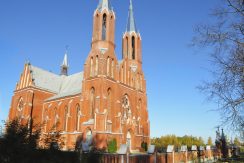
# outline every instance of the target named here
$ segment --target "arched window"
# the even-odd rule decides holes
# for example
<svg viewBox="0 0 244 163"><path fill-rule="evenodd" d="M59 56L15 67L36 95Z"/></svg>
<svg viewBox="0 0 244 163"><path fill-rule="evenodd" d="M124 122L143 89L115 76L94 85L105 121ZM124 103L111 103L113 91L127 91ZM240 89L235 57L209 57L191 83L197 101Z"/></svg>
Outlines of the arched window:
<svg viewBox="0 0 244 163"><path fill-rule="evenodd" d="M134 61L135 57L135 38L136 37L132 36L132 58Z"/></svg>
<svg viewBox="0 0 244 163"><path fill-rule="evenodd" d="M141 115L142 107L142 101L143 100L139 99L138 104L138 117L142 116Z"/></svg>
<svg viewBox="0 0 244 163"><path fill-rule="evenodd" d="M107 24L106 26L107 20L107 15L105 14L103 15L102 28L102 40L106 40L106 36Z"/></svg>
<svg viewBox="0 0 244 163"><path fill-rule="evenodd" d="M48 110L46 109L44 113L44 121L45 127L45 131L46 133L49 128L48 127L48 121L49 119L48 114Z"/></svg>
<svg viewBox="0 0 244 163"><path fill-rule="evenodd" d="M131 113L131 108L129 98L127 94L125 94L122 99L122 107L123 111L122 109L123 119L127 119L132 116Z"/></svg>
<svg viewBox="0 0 244 163"><path fill-rule="evenodd" d="M93 57L91 57L90 64L90 75L92 78L93 74Z"/></svg>
<svg viewBox="0 0 244 163"><path fill-rule="evenodd" d="M95 71L95 74L97 77L98 73L98 56L96 56Z"/></svg>
<svg viewBox="0 0 244 163"><path fill-rule="evenodd" d="M80 117L80 108L79 104L77 104L76 109L76 114L75 127L76 125L75 130L78 131L79 131L79 127Z"/></svg>
<svg viewBox="0 0 244 163"><path fill-rule="evenodd" d="M94 119L95 107L95 90L93 87L90 91L90 118L93 119Z"/></svg>
<svg viewBox="0 0 244 163"><path fill-rule="evenodd" d="M108 105L108 120L111 120L111 101L112 103L111 97L112 97L111 93L111 89L109 88L107 92L107 97L108 95L107 99Z"/></svg>
<svg viewBox="0 0 244 163"><path fill-rule="evenodd" d="M58 120L57 108L54 108L54 121L53 126L56 131L56 128L57 130Z"/></svg>
<svg viewBox="0 0 244 163"><path fill-rule="evenodd" d="M63 128L64 126L64 131L67 131L68 115L68 108L69 107L65 106L64 111L64 124Z"/></svg>

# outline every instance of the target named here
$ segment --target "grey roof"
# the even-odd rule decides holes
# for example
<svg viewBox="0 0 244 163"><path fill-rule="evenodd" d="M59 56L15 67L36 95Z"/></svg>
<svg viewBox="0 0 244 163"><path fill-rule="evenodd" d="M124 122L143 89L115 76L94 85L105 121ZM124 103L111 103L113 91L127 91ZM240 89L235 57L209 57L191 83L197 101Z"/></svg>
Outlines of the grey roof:
<svg viewBox="0 0 244 163"><path fill-rule="evenodd" d="M83 72L82 72L68 76L61 76L62 80L61 87L60 85L60 90L58 94L46 100L46 101L50 101L56 99L69 96L74 95L81 93L82 88Z"/></svg>
<svg viewBox="0 0 244 163"><path fill-rule="evenodd" d="M105 9L112 10L112 8L110 4L110 0L100 0L97 8L100 12L101 11Z"/></svg>
<svg viewBox="0 0 244 163"><path fill-rule="evenodd" d="M49 72L47 71L34 66L30 65L31 72L33 81L35 86L41 89L43 89L51 92L56 93L56 95L46 100L48 101L60 98L78 94L81 93L82 88L83 72L78 73L68 76L61 75L57 75L51 72Z"/></svg>
<svg viewBox="0 0 244 163"><path fill-rule="evenodd" d="M52 92L57 93L59 92L61 83L62 83L62 79L61 76L57 75L53 73L42 69L34 66L32 65L30 65L30 69L31 71L32 77L34 84L36 87L44 89Z"/></svg>
<svg viewBox="0 0 244 163"><path fill-rule="evenodd" d="M129 32L134 32L132 31L137 32L137 30L135 20L133 11L133 7L132 0L130 0L129 12L128 16L127 27L126 31Z"/></svg>

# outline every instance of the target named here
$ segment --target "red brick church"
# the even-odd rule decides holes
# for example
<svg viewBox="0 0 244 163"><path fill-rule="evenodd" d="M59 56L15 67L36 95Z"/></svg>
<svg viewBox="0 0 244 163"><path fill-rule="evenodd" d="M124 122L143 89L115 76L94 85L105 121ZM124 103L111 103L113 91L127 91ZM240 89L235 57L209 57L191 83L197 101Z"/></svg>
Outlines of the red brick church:
<svg viewBox="0 0 244 163"><path fill-rule="evenodd" d="M106 148L109 140L116 138L118 147L122 144L127 144L131 150L139 150L143 141L149 143L150 139L150 123L148 114L146 88L146 83L142 67L142 59L141 36L136 27L133 11L132 1L130 1L129 13L127 27L122 37L122 60L118 60L115 53L115 24L116 16L110 4L109 0L100 0L98 6L94 12L93 17L93 32L91 44L91 49L84 64L84 71L75 74L69 75L68 70L69 66L66 52L65 54L60 74L55 74L33 65L29 63L25 64L24 69L18 82L13 96L9 114L9 120L18 117L22 123L30 123L34 118L34 123L39 124L43 124L42 135L53 131L54 130L61 131L61 134L64 138L64 150L74 150L77 139L81 137L84 142L94 141L98 148Z"/></svg>

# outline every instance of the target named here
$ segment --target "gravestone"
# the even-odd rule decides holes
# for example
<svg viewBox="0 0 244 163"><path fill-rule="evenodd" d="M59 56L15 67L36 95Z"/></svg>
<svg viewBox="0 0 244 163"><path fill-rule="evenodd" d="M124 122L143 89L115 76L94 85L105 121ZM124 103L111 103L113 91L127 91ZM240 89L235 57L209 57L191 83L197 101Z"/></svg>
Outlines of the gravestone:
<svg viewBox="0 0 244 163"><path fill-rule="evenodd" d="M204 146L200 146L199 150L202 151L206 150L205 149Z"/></svg>
<svg viewBox="0 0 244 163"><path fill-rule="evenodd" d="M197 146L196 145L192 145L191 150L192 151L197 151Z"/></svg>
<svg viewBox="0 0 244 163"><path fill-rule="evenodd" d="M155 151L155 145L149 145L148 150L148 154L153 154Z"/></svg>
<svg viewBox="0 0 244 163"><path fill-rule="evenodd" d="M127 145L126 144L122 144L117 152L119 154L126 154L128 149Z"/></svg>
<svg viewBox="0 0 244 163"><path fill-rule="evenodd" d="M206 148L206 150L211 150L211 146L209 145L207 145Z"/></svg>
<svg viewBox="0 0 244 163"><path fill-rule="evenodd" d="M183 152L187 152L187 147L188 146L185 145L181 146L181 147L180 151Z"/></svg>
<svg viewBox="0 0 244 163"><path fill-rule="evenodd" d="M167 151L165 152L170 153L174 152L174 145L168 145L167 147Z"/></svg>

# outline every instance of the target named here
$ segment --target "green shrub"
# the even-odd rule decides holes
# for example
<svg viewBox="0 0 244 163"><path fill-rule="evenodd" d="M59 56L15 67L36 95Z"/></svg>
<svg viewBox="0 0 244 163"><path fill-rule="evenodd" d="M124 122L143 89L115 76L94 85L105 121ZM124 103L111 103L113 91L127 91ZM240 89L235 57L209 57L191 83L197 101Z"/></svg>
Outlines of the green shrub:
<svg viewBox="0 0 244 163"><path fill-rule="evenodd" d="M118 140L114 139L108 142L108 152L111 153L115 153L117 150L117 141Z"/></svg>
<svg viewBox="0 0 244 163"><path fill-rule="evenodd" d="M243 153L244 153L244 146L241 146L240 148L240 152Z"/></svg>
<svg viewBox="0 0 244 163"><path fill-rule="evenodd" d="M143 141L141 144L141 148L145 150L143 151L147 151L148 150L148 146L146 142Z"/></svg>

